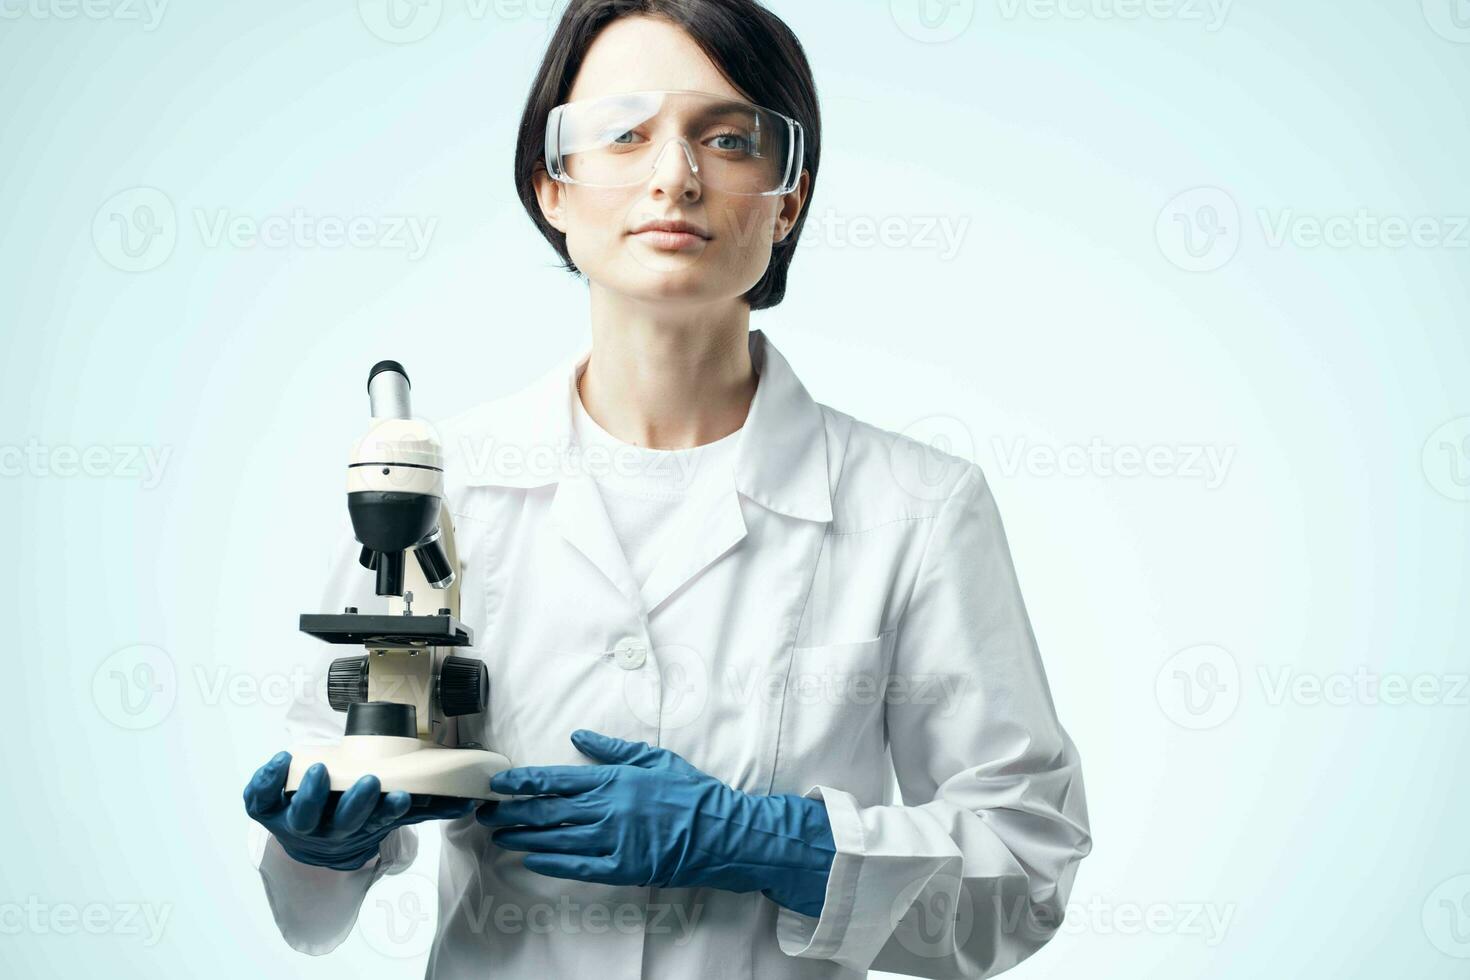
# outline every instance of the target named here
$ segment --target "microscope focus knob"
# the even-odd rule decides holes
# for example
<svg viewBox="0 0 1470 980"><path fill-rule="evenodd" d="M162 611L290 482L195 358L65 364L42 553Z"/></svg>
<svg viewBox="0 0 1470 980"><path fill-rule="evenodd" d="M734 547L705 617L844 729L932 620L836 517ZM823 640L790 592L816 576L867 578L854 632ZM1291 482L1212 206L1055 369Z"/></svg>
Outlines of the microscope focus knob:
<svg viewBox="0 0 1470 980"><path fill-rule="evenodd" d="M362 703L368 701L368 658L364 656L338 658L332 662L329 668L328 685L328 700L331 707L338 712L347 712L351 704Z"/></svg>
<svg viewBox="0 0 1470 980"><path fill-rule="evenodd" d="M488 704L488 670L482 660L448 655L442 663L439 684L440 707L446 717L455 717L483 712Z"/></svg>

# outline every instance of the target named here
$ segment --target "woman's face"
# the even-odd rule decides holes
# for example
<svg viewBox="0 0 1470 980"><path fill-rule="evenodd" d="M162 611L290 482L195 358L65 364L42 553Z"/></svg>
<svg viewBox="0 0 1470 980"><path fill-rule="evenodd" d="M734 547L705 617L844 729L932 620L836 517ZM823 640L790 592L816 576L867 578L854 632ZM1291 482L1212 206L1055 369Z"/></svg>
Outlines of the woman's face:
<svg viewBox="0 0 1470 980"><path fill-rule="evenodd" d="M571 259L594 285L634 298L665 303L701 305L741 297L760 280L769 265L773 244L786 236L797 220L810 182L805 170L795 191L785 196L751 196L725 193L702 184L677 143L665 148L645 183L625 187L603 188L557 183L539 168L535 178L539 203L548 221L566 236ZM627 17L614 22L593 41L567 101L646 90L686 90L745 100L687 34L669 22L649 17ZM686 221L705 234L691 243L676 245L657 233L637 233L639 226L653 220Z"/></svg>

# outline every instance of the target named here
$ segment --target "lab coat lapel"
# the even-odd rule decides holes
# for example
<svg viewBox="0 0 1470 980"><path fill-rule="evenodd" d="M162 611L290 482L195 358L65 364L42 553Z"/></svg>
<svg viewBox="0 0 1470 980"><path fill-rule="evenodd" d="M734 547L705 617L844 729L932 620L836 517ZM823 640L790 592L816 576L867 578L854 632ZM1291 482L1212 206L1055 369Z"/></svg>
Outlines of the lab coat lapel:
<svg viewBox="0 0 1470 980"><path fill-rule="evenodd" d="M748 341L752 362L759 375L757 389L739 439L732 484L683 512L682 524L669 535L669 545L643 585L641 598L648 615L746 537L747 527L741 504L742 493L766 509L821 525L832 520L825 429L820 410L782 356L760 330L751 331Z"/></svg>
<svg viewBox="0 0 1470 980"><path fill-rule="evenodd" d="M565 475L560 481L551 505L550 518L559 529L563 538L585 556L633 606L641 606L642 600L623 551L614 531L595 482L585 472Z"/></svg>
<svg viewBox="0 0 1470 980"><path fill-rule="evenodd" d="M741 509L738 492L732 483L718 493L684 510L679 525L670 529L669 545L651 571L640 592L645 611L650 616L665 600L745 538L747 529Z"/></svg>
<svg viewBox="0 0 1470 980"><path fill-rule="evenodd" d="M502 404L489 404L471 413L456 467L464 467L467 485L532 488L557 483L549 515L564 537L632 604L649 615L747 536L742 497L779 514L820 525L832 521L826 435L822 413L782 355L760 330L751 330L748 340L752 363L760 378L736 456L733 486L714 494L710 501L687 510L679 528L669 536L669 546L642 586L635 582L594 480L568 454L572 439L573 399L577 398L575 380L591 353L589 345L545 374L537 384Z"/></svg>

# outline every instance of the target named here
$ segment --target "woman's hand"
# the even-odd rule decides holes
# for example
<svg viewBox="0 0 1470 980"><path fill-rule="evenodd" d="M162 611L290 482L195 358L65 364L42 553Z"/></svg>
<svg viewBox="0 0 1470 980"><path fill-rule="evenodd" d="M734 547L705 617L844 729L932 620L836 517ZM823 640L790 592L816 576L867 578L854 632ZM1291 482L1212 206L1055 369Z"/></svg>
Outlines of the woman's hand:
<svg viewBox="0 0 1470 980"><path fill-rule="evenodd" d="M305 864L345 871L356 870L378 855L380 844L395 828L434 819L446 819L465 815L473 809L473 801L453 799L432 801L429 806L411 811L411 795L401 791L382 794L377 776L363 776L341 796L335 807L329 805L330 781L326 767L319 763L309 768L289 803L283 797L291 759L289 752L280 752L257 771L243 790L247 814L268 829L292 858Z"/></svg>
<svg viewBox="0 0 1470 980"><path fill-rule="evenodd" d="M835 848L823 801L791 795L761 796L734 790L667 750L578 729L570 738L580 751L603 765L523 767L506 770L491 778L493 792L531 797L485 804L476 816L480 823L497 829L492 839L503 848L528 851L525 867L549 876L618 885L706 886L739 892L760 890L777 903L806 915L819 917Z"/></svg>

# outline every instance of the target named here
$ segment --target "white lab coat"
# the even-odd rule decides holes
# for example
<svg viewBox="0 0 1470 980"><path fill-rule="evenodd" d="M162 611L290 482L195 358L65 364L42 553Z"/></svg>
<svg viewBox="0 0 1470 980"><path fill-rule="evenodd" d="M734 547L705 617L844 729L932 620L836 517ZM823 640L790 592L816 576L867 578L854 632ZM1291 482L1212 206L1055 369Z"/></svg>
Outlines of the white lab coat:
<svg viewBox="0 0 1470 980"><path fill-rule="evenodd" d="M523 853L497 849L472 816L447 823L438 876L438 927L427 969L431 978L851 978L870 968L927 977L984 976L1015 965L1054 935L1089 836L1078 752L1057 719L994 499L979 467L815 403L765 334L755 329L749 346L760 379L736 457L734 486L687 520L642 587L633 581L594 484L568 447L575 374L589 354L585 348L523 391L438 425L446 456L446 490L463 567L462 615L490 674L490 706L471 735L520 764L586 764L567 737L579 727L670 748L706 772L746 792L804 794L825 801L837 849L820 919L784 909L758 893L610 886L544 877L522 867ZM352 873L298 865L271 838L258 865L281 933L297 950L326 953L348 936L371 884L408 866L417 851L413 829L399 829L384 843L381 858ZM343 538L321 609L379 606L349 533ZM334 739L344 723L319 694L291 707L292 741ZM321 644L317 672L340 652Z"/></svg>

